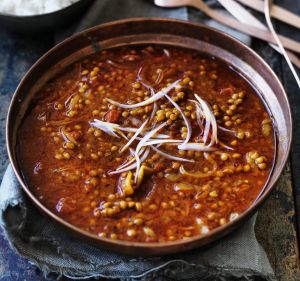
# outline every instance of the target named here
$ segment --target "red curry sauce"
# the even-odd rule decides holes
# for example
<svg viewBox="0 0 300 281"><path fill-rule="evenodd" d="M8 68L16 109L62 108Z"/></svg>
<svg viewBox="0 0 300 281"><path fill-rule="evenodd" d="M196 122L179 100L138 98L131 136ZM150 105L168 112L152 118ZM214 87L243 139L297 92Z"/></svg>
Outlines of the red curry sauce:
<svg viewBox="0 0 300 281"><path fill-rule="evenodd" d="M77 226L97 235L114 239L151 242L160 241L171 241L206 233L234 219L251 205L260 193L270 173L274 158L274 133L271 119L261 100L249 83L222 61L191 50L160 46L120 48L103 51L75 64L43 87L36 97L19 131L20 161L25 178L34 193L41 202L60 217ZM134 106L140 103L145 105Z"/></svg>

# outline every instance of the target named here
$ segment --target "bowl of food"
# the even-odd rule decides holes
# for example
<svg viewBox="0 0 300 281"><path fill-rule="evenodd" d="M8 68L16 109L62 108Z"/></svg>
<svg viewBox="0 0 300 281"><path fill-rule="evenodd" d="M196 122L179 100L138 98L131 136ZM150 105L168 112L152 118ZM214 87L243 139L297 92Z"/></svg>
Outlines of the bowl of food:
<svg viewBox="0 0 300 281"><path fill-rule="evenodd" d="M2 25L11 30L21 33L31 33L56 30L57 28L65 26L82 14L88 7L91 4L92 0L65 0L61 1L43 0L44 1L36 0L27 1L19 0L2 0L0 3L0 21Z"/></svg>
<svg viewBox="0 0 300 281"><path fill-rule="evenodd" d="M35 63L20 83L11 101L7 121L7 146L10 160L21 186L32 201L42 212L69 231L88 242L106 249L133 255L161 255L179 252L206 245L224 236L247 220L267 198L284 168L290 149L292 129L291 113L287 97L279 81L271 69L256 53L239 41L219 31L205 26L172 19L141 19L123 20L104 24L75 35L56 46Z"/></svg>

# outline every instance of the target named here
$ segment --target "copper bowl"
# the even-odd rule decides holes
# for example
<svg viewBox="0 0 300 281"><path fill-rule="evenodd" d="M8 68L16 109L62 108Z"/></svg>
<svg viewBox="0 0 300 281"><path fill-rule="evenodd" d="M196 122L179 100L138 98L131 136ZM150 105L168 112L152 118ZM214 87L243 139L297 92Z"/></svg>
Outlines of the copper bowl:
<svg viewBox="0 0 300 281"><path fill-rule="evenodd" d="M46 215L71 233L94 245L110 250L125 254L148 256L153 255L162 255L185 251L197 247L206 245L222 237L244 223L262 204L266 200L278 179L286 163L290 150L292 134L292 124L290 107L287 96L280 82L271 69L257 54L244 44L226 34L206 26L172 19L148 18L140 18L116 21L97 26L77 34L60 43L48 52L32 66L19 85L12 99L9 109L6 132L8 154L15 173L23 189L35 205ZM189 239L172 242L156 243L142 243L113 240L96 236L72 225L60 218L46 207L36 198L23 178L21 169L17 160L16 139L17 131L32 98L39 89L50 79L57 74L64 68L74 62L100 50L112 47L138 44L161 44L184 47L197 50L219 58L231 65L249 81L254 86L269 110L274 120L277 138L276 159L273 170L262 194L254 204L234 221L211 231L206 235L193 237Z"/></svg>

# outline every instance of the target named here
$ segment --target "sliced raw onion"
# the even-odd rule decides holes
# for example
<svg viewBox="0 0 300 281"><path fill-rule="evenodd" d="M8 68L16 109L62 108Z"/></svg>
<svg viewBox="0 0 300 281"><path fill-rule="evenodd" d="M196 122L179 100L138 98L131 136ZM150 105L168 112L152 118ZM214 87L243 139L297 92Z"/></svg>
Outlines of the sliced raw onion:
<svg viewBox="0 0 300 281"><path fill-rule="evenodd" d="M203 132L204 125L203 127L204 114L201 108L201 107L200 103L195 100L189 100L189 101L194 103L195 105L196 111L197 123L201 130L202 130L201 135Z"/></svg>
<svg viewBox="0 0 300 281"><path fill-rule="evenodd" d="M155 91L152 86L151 86L144 82L140 74L142 70L142 67L141 67L138 72L137 79L137 81L141 83L148 91L149 89L151 93L151 97L153 97L155 95ZM155 115L158 108L157 104L155 101L153 104L153 108L152 112L150 116L150 122L152 121Z"/></svg>
<svg viewBox="0 0 300 281"><path fill-rule="evenodd" d="M71 100L74 96L76 94L73 94L69 96L65 102L65 107L68 107L69 109L69 104Z"/></svg>
<svg viewBox="0 0 300 281"><path fill-rule="evenodd" d="M203 142L206 144L209 133L211 123L210 118L210 116L208 112L207 113L208 108L207 108L204 103L204 107L203 108L202 99L201 102L199 102L200 105L203 110L203 115L205 118L205 124L203 136Z"/></svg>
<svg viewBox="0 0 300 281"><path fill-rule="evenodd" d="M128 105L130 104L123 104L113 100L109 99L106 100L112 104L113 104L122 108L126 108L129 109L144 106L152 103L158 100L164 96L170 91L178 84L180 80L177 80L169 86L161 90L154 95L152 96L148 99L142 102L141 102L134 104Z"/></svg>
<svg viewBox="0 0 300 281"><path fill-rule="evenodd" d="M160 139L154 140L156 139L152 140L150 139L149 141L145 142L145 144L143 145L147 146L166 143L172 144L176 144L177 145L178 143L182 143L182 140L168 139L163 139L165 140Z"/></svg>
<svg viewBox="0 0 300 281"><path fill-rule="evenodd" d="M206 120L212 128L212 132L211 139L209 146L213 145L213 144L218 142L217 129L217 123L214 115L210 109L209 105L201 98L196 94L195 93L194 97L198 100L201 105L202 108L205 115ZM207 127L209 126L205 126L204 139L204 143L206 143L207 138L209 130L209 127L207 131Z"/></svg>
<svg viewBox="0 0 300 281"><path fill-rule="evenodd" d="M213 175L217 169L217 163L214 161L209 161L213 163L213 167L212 170L211 170L206 173L198 171L199 172L187 172L184 167L185 166L181 165L179 170L181 174L189 176L196 178L203 178L208 177Z"/></svg>
<svg viewBox="0 0 300 281"><path fill-rule="evenodd" d="M120 151L121 153L127 149L130 145L143 130L147 123L148 123L149 119L146 119L146 120L141 126L135 133L132 137L123 147Z"/></svg>
<svg viewBox="0 0 300 281"><path fill-rule="evenodd" d="M201 133L203 133L203 128L204 128L201 118L203 117L203 113L200 111L202 111L199 105L196 105L196 113L197 123L201 130Z"/></svg>
<svg viewBox="0 0 300 281"><path fill-rule="evenodd" d="M146 89L150 90L151 94L151 97L155 95L155 90L149 85L145 83L142 80L141 81L139 77L138 80ZM157 104L155 101L153 104L153 109L151 113L150 120L151 121L152 121L155 115L158 108Z"/></svg>
<svg viewBox="0 0 300 281"><path fill-rule="evenodd" d="M70 142L74 144L78 145L78 144L74 137L70 134L64 130L64 127L61 127L60 130L60 132L65 142Z"/></svg>
<svg viewBox="0 0 300 281"><path fill-rule="evenodd" d="M154 138L155 137L156 138L165 139L170 138L170 136L165 134L155 134Z"/></svg>
<svg viewBox="0 0 300 281"><path fill-rule="evenodd" d="M63 126L71 123L75 121L71 120L68 120L64 119L65 120L60 120L46 121L46 124L53 126Z"/></svg>
<svg viewBox="0 0 300 281"><path fill-rule="evenodd" d="M199 110L198 114L199 113L201 118L205 117L202 108L201 110L201 106L199 102L198 101L189 99L188 101L189 101L193 103L194 103L196 108L198 107L198 112Z"/></svg>
<svg viewBox="0 0 300 281"><path fill-rule="evenodd" d="M212 129L212 136L211 141L209 145L210 146L214 144L214 143L218 143L217 125L217 123L214 115L213 113L211 117Z"/></svg>
<svg viewBox="0 0 300 281"><path fill-rule="evenodd" d="M109 135L119 138L121 138L113 131L116 131L114 130L121 127L119 125L114 123L104 122L100 120L96 119L93 120L95 121L91 121L90 124L90 125L99 129L103 131Z"/></svg>
<svg viewBox="0 0 300 281"><path fill-rule="evenodd" d="M134 162L135 162L134 152L136 152L131 148L129 148L130 152L133 157L132 159L124 163L115 169L118 170L119 170L133 163ZM139 153L140 157L144 152L146 148L145 147L140 150L140 155Z"/></svg>
<svg viewBox="0 0 300 281"><path fill-rule="evenodd" d="M118 174L128 171L129 171L137 167L138 166L138 162L136 162L122 169L108 172L109 175ZM139 165L146 160L149 154L150 150L149 148L145 150L145 152L139 160Z"/></svg>
<svg viewBox="0 0 300 281"><path fill-rule="evenodd" d="M143 67L140 67L137 74L137 81L142 81L143 80L141 76L141 73L143 69Z"/></svg>
<svg viewBox="0 0 300 281"><path fill-rule="evenodd" d="M67 100L65 104L65 105L68 109L69 110L73 109L74 105L76 105L80 98L80 96L75 94L74 96L74 93L71 97L71 99L67 99ZM67 102L67 107L66 105Z"/></svg>
<svg viewBox="0 0 300 281"><path fill-rule="evenodd" d="M154 86L159 85L162 81L164 77L164 74L162 70L160 68L160 72L159 70L158 75L153 85Z"/></svg>
<svg viewBox="0 0 300 281"><path fill-rule="evenodd" d="M169 139L170 137L169 135L163 134L155 134L154 138L149 139L149 140L162 139ZM141 132L140 135L145 136L146 133L150 131L143 131L145 132ZM140 140L142 139L142 137L138 137L135 139Z"/></svg>
<svg viewBox="0 0 300 281"><path fill-rule="evenodd" d="M165 122L161 124L149 132L141 139L136 148L136 149L135 153L137 154L142 147L144 147L146 142L160 130L165 126L166 126L167 122Z"/></svg>
<svg viewBox="0 0 300 281"><path fill-rule="evenodd" d="M178 161L191 162L196 162L193 160L188 159L175 156L169 154L160 150L154 146L152 145L151 144L151 148L156 152L164 157L169 159Z"/></svg>
<svg viewBox="0 0 300 281"><path fill-rule="evenodd" d="M119 130L127 132L135 132L139 129L138 128L122 127L118 127L117 130ZM157 134L156 133L155 138L159 138L163 139L170 138L170 136L165 134ZM145 131L140 133L142 136L146 134L146 133L150 131L145 130Z"/></svg>
<svg viewBox="0 0 300 281"><path fill-rule="evenodd" d="M163 49L164 54L169 58L171 57L169 50L165 49Z"/></svg>
<svg viewBox="0 0 300 281"><path fill-rule="evenodd" d="M235 135L236 134L239 132L232 130L226 128L219 125L218 124L218 129L222 130L222 131L230 133Z"/></svg>
<svg viewBox="0 0 300 281"><path fill-rule="evenodd" d="M176 192L181 191L193 191L195 188L195 186L190 183L179 182L181 183L177 183L174 185L174 189Z"/></svg>
<svg viewBox="0 0 300 281"><path fill-rule="evenodd" d="M166 126L167 122L164 122L151 131L146 134L140 141L137 146L135 151L135 155L137 162L135 178L135 183L137 180L138 172L140 168L139 158L138 154L141 148L144 147L146 142L154 135L165 126Z"/></svg>
<svg viewBox="0 0 300 281"><path fill-rule="evenodd" d="M203 151L213 151L217 150L217 149L210 146L208 146L203 143L188 143L186 144L182 144L179 146L177 147L181 150L186 150Z"/></svg>
<svg viewBox="0 0 300 281"><path fill-rule="evenodd" d="M117 129L116 130L120 136L121 136L125 139L128 140L128 137L121 131Z"/></svg>
<svg viewBox="0 0 300 281"><path fill-rule="evenodd" d="M119 125L115 123L106 122L96 119L93 120L95 121L90 122L90 125L106 132L105 130L109 130L109 133L107 134L110 134L110 130L114 131L113 132L117 131L121 136L127 139L129 139L120 131L128 132L132 132L134 133L138 131L139 130L138 128L126 127L122 127ZM155 134L155 138L160 139L165 139L170 138L170 136L165 134ZM147 133L146 129L145 132L143 132L139 133L143 136ZM139 138L137 137L137 139L141 139Z"/></svg>
<svg viewBox="0 0 300 281"><path fill-rule="evenodd" d="M139 129L136 128L130 127L123 127L119 126L117 129L121 131L128 132L135 132Z"/></svg>
<svg viewBox="0 0 300 281"><path fill-rule="evenodd" d="M117 68L122 69L127 69L129 68L125 66L118 63L114 62L110 60L106 60L107 63Z"/></svg>
<svg viewBox="0 0 300 281"><path fill-rule="evenodd" d="M137 81L141 83L146 89L150 90L151 94L151 97L155 95L155 90L149 85L144 82L141 76L142 67L141 67L138 72L137 77ZM152 114L151 112L150 118L150 122L152 121L155 116L156 112L158 108L157 104L155 101L153 104Z"/></svg>
<svg viewBox="0 0 300 281"><path fill-rule="evenodd" d="M70 142L70 141L65 134L63 127L61 127L59 128L62 138L63 138L65 142Z"/></svg>
<svg viewBox="0 0 300 281"><path fill-rule="evenodd" d="M184 144L188 143L188 142L191 137L192 133L192 129L189 121L183 112L178 104L174 101L166 94L165 95L166 97L180 113L182 116L187 128L187 136L184 142L182 143Z"/></svg>
<svg viewBox="0 0 300 281"><path fill-rule="evenodd" d="M219 140L218 144L223 148L227 149L228 150L232 150L233 152L234 148L231 147L226 145L222 142Z"/></svg>
<svg viewBox="0 0 300 281"><path fill-rule="evenodd" d="M154 102L153 104L153 108L151 113L150 120L151 121L153 120L157 111L158 107L157 102ZM151 95L152 96L156 95L155 94L155 92L153 88L150 89Z"/></svg>
<svg viewBox="0 0 300 281"><path fill-rule="evenodd" d="M139 171L140 171L140 167L141 163L142 163L138 153L135 153L134 155L136 162L136 167L135 178L134 182L137 183Z"/></svg>

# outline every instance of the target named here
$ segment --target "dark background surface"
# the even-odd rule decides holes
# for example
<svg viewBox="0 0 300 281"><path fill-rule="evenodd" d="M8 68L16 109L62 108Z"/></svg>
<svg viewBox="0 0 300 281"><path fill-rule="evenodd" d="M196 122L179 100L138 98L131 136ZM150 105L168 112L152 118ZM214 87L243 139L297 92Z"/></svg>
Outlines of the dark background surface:
<svg viewBox="0 0 300 281"><path fill-rule="evenodd" d="M252 46L271 66L282 82L289 97L293 113L294 131L291 159L277 189L261 212L263 215L258 219L257 228L258 238L266 250L279 280L300 280L299 261L296 229L300 230L300 211L300 92L283 58L270 48L267 44L257 40L253 40ZM31 38L25 35L11 33L0 26L0 152L1 156L0 167L0 177L1 179L8 162L5 144L4 129L7 110L11 96L22 77L32 64L46 51L54 45L54 34L50 32L32 36ZM45 280L38 269L16 254L10 249L0 230L0 281L14 281L25 280L32 281ZM276 23L277 30L284 35L291 37L300 41L300 31L287 25ZM279 0L274 2L300 15L300 0ZM283 214L290 219L276 221L277 210L273 210L278 201ZM273 224L275 230L283 228L282 232L272 234ZM281 239L285 241L268 241L272 239ZM194 13L194 18L198 13Z"/></svg>

